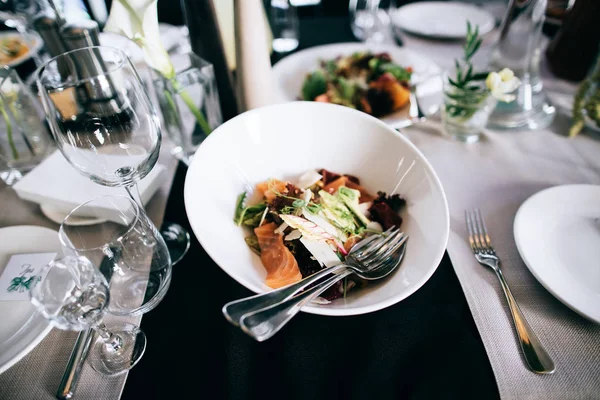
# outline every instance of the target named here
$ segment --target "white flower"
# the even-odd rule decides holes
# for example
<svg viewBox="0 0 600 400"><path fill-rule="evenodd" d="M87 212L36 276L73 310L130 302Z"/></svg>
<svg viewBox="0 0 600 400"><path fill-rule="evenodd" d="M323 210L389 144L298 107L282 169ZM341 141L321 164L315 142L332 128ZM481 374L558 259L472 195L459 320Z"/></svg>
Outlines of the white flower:
<svg viewBox="0 0 600 400"><path fill-rule="evenodd" d="M144 52L144 57L147 64L152 68L158 71L164 76L169 79L175 77L175 70L167 52L163 46L160 37L157 10L157 0L113 0L109 16L103 31L112 32L124 36L135 42Z"/></svg>
<svg viewBox="0 0 600 400"><path fill-rule="evenodd" d="M521 83L519 79L515 77L513 71L507 68L505 68L499 72L490 72L486 80L486 86L491 92L492 96L500 101L507 102L512 102L517 96L507 94L516 90Z"/></svg>

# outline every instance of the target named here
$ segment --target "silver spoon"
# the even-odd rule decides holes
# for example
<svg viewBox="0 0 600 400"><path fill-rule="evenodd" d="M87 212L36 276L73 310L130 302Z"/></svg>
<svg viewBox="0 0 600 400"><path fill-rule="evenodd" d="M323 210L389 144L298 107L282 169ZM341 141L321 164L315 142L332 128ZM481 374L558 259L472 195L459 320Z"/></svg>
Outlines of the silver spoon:
<svg viewBox="0 0 600 400"><path fill-rule="evenodd" d="M405 252L405 243L409 236L396 230L382 246L380 242L370 243L355 254L347 256L346 262L338 272L317 285L297 295L282 302L243 315L240 320L240 326L243 331L258 341L263 341L273 336L307 304L338 281L352 274L367 280L376 280L386 277L400 264Z"/></svg>

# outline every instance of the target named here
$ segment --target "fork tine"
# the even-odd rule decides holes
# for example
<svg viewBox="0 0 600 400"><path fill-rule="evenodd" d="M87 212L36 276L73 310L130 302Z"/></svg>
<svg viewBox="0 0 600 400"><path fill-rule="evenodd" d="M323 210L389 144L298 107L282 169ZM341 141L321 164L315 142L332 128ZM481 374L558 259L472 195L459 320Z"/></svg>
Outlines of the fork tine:
<svg viewBox="0 0 600 400"><path fill-rule="evenodd" d="M476 211L480 225L481 232L482 238L482 242L484 242L489 250L493 250L490 237L489 237L487 229L484 218L483 217L479 208L477 208Z"/></svg>
<svg viewBox="0 0 600 400"><path fill-rule="evenodd" d="M372 259L385 250L392 244L396 241L399 235L403 235L403 232L396 230L392 234L388 236L377 244L377 246L373 246L369 251L365 251L355 257L359 262L364 263L368 263L372 262Z"/></svg>
<svg viewBox="0 0 600 400"><path fill-rule="evenodd" d="M470 214L468 210L465 210L465 219L469 235L469 244L473 251L476 251L476 246L474 238L474 232L471 219Z"/></svg>
<svg viewBox="0 0 600 400"><path fill-rule="evenodd" d="M468 214L469 216L469 220L473 233L473 240L475 244L474 252L475 251L479 251L483 250L483 244L480 240L479 232L478 227L475 220L474 212L471 210Z"/></svg>
<svg viewBox="0 0 600 400"><path fill-rule="evenodd" d="M475 228L477 233L478 239L481 244L481 249L485 251L489 250L487 244L485 240L485 234L484 236L483 226L481 222L481 216L480 212L478 208L477 208L473 210L473 220Z"/></svg>
<svg viewBox="0 0 600 400"><path fill-rule="evenodd" d="M378 265L382 264L390 259L400 248L405 242L409 237L402 232L397 238L393 244L392 242L388 249L383 252L379 250L376 255L377 257L371 261L364 264L371 265Z"/></svg>

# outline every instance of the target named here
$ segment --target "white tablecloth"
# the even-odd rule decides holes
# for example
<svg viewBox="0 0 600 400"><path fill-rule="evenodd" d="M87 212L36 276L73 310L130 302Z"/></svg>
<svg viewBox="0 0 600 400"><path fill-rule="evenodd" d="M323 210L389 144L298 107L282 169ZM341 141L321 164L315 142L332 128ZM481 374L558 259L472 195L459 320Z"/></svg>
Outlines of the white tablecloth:
<svg viewBox="0 0 600 400"><path fill-rule="evenodd" d="M541 190L556 185L578 183L600 184L600 137L587 131L572 139L566 137L570 121L568 117L559 113L551 127L537 131L487 132L478 144L466 144L455 141L444 135L440 124L435 121L403 130L407 137L420 148L438 173L447 195L450 210L451 230L448 246L448 253L463 289L495 374L500 394L503 399L600 399L600 326L583 318L557 300L534 278L519 256L513 236L513 222L517 209L528 197ZM522 311L556 363L556 372L552 375L537 375L527 369L522 357L508 307L499 283L492 271L479 265L473 256L466 239L467 232L464 220L464 210L479 207L484 215L492 241L503 263L503 272ZM461 44L436 42L403 35L405 46L428 56L443 68L450 69L454 58L461 55ZM555 79L543 68L544 83L548 90L573 93L576 85ZM493 34L486 41L489 45L493 40Z"/></svg>

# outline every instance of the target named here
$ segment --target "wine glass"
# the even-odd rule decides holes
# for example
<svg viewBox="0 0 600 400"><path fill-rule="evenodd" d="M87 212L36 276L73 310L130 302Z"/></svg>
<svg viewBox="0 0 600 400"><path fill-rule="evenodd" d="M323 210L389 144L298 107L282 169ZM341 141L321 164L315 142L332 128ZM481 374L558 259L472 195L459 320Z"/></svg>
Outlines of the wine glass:
<svg viewBox="0 0 600 400"><path fill-rule="evenodd" d="M66 52L47 61L37 72L37 83L47 119L59 149L73 167L94 182L105 186L124 187L129 195L144 209L136 183L146 176L157 162L161 143L161 131L159 119L137 72L127 55L121 49L99 46L93 46ZM180 260L189 248L190 240L189 234L180 225L166 223L163 227L163 236L170 251L173 264Z"/></svg>
<svg viewBox="0 0 600 400"><path fill-rule="evenodd" d="M390 13L394 2L393 0L350 0L349 5L349 12L351 20L351 29L356 38L370 44L380 44L393 42Z"/></svg>
<svg viewBox="0 0 600 400"><path fill-rule="evenodd" d="M98 335L88 354L92 367L97 371L107 375L117 375L129 370L142 358L146 345L146 338L143 332L130 324L125 324L117 330L109 330L102 321L107 308L111 301L107 281L96 267L84 257L65 256L65 257L52 261L41 270L30 290L31 302L41 314L59 329L80 331L92 328Z"/></svg>
<svg viewBox="0 0 600 400"><path fill-rule="evenodd" d="M59 238L63 252L65 255L84 257L97 266L107 266L106 270L101 271L109 282L111 301L107 309L113 315L139 315L154 309L164 297L170 285L172 271L169 253L162 237L137 203L127 196L116 196L108 195L95 198L82 204L70 212L60 225ZM82 215L94 217L105 221L91 226L76 225L77 218Z"/></svg>

